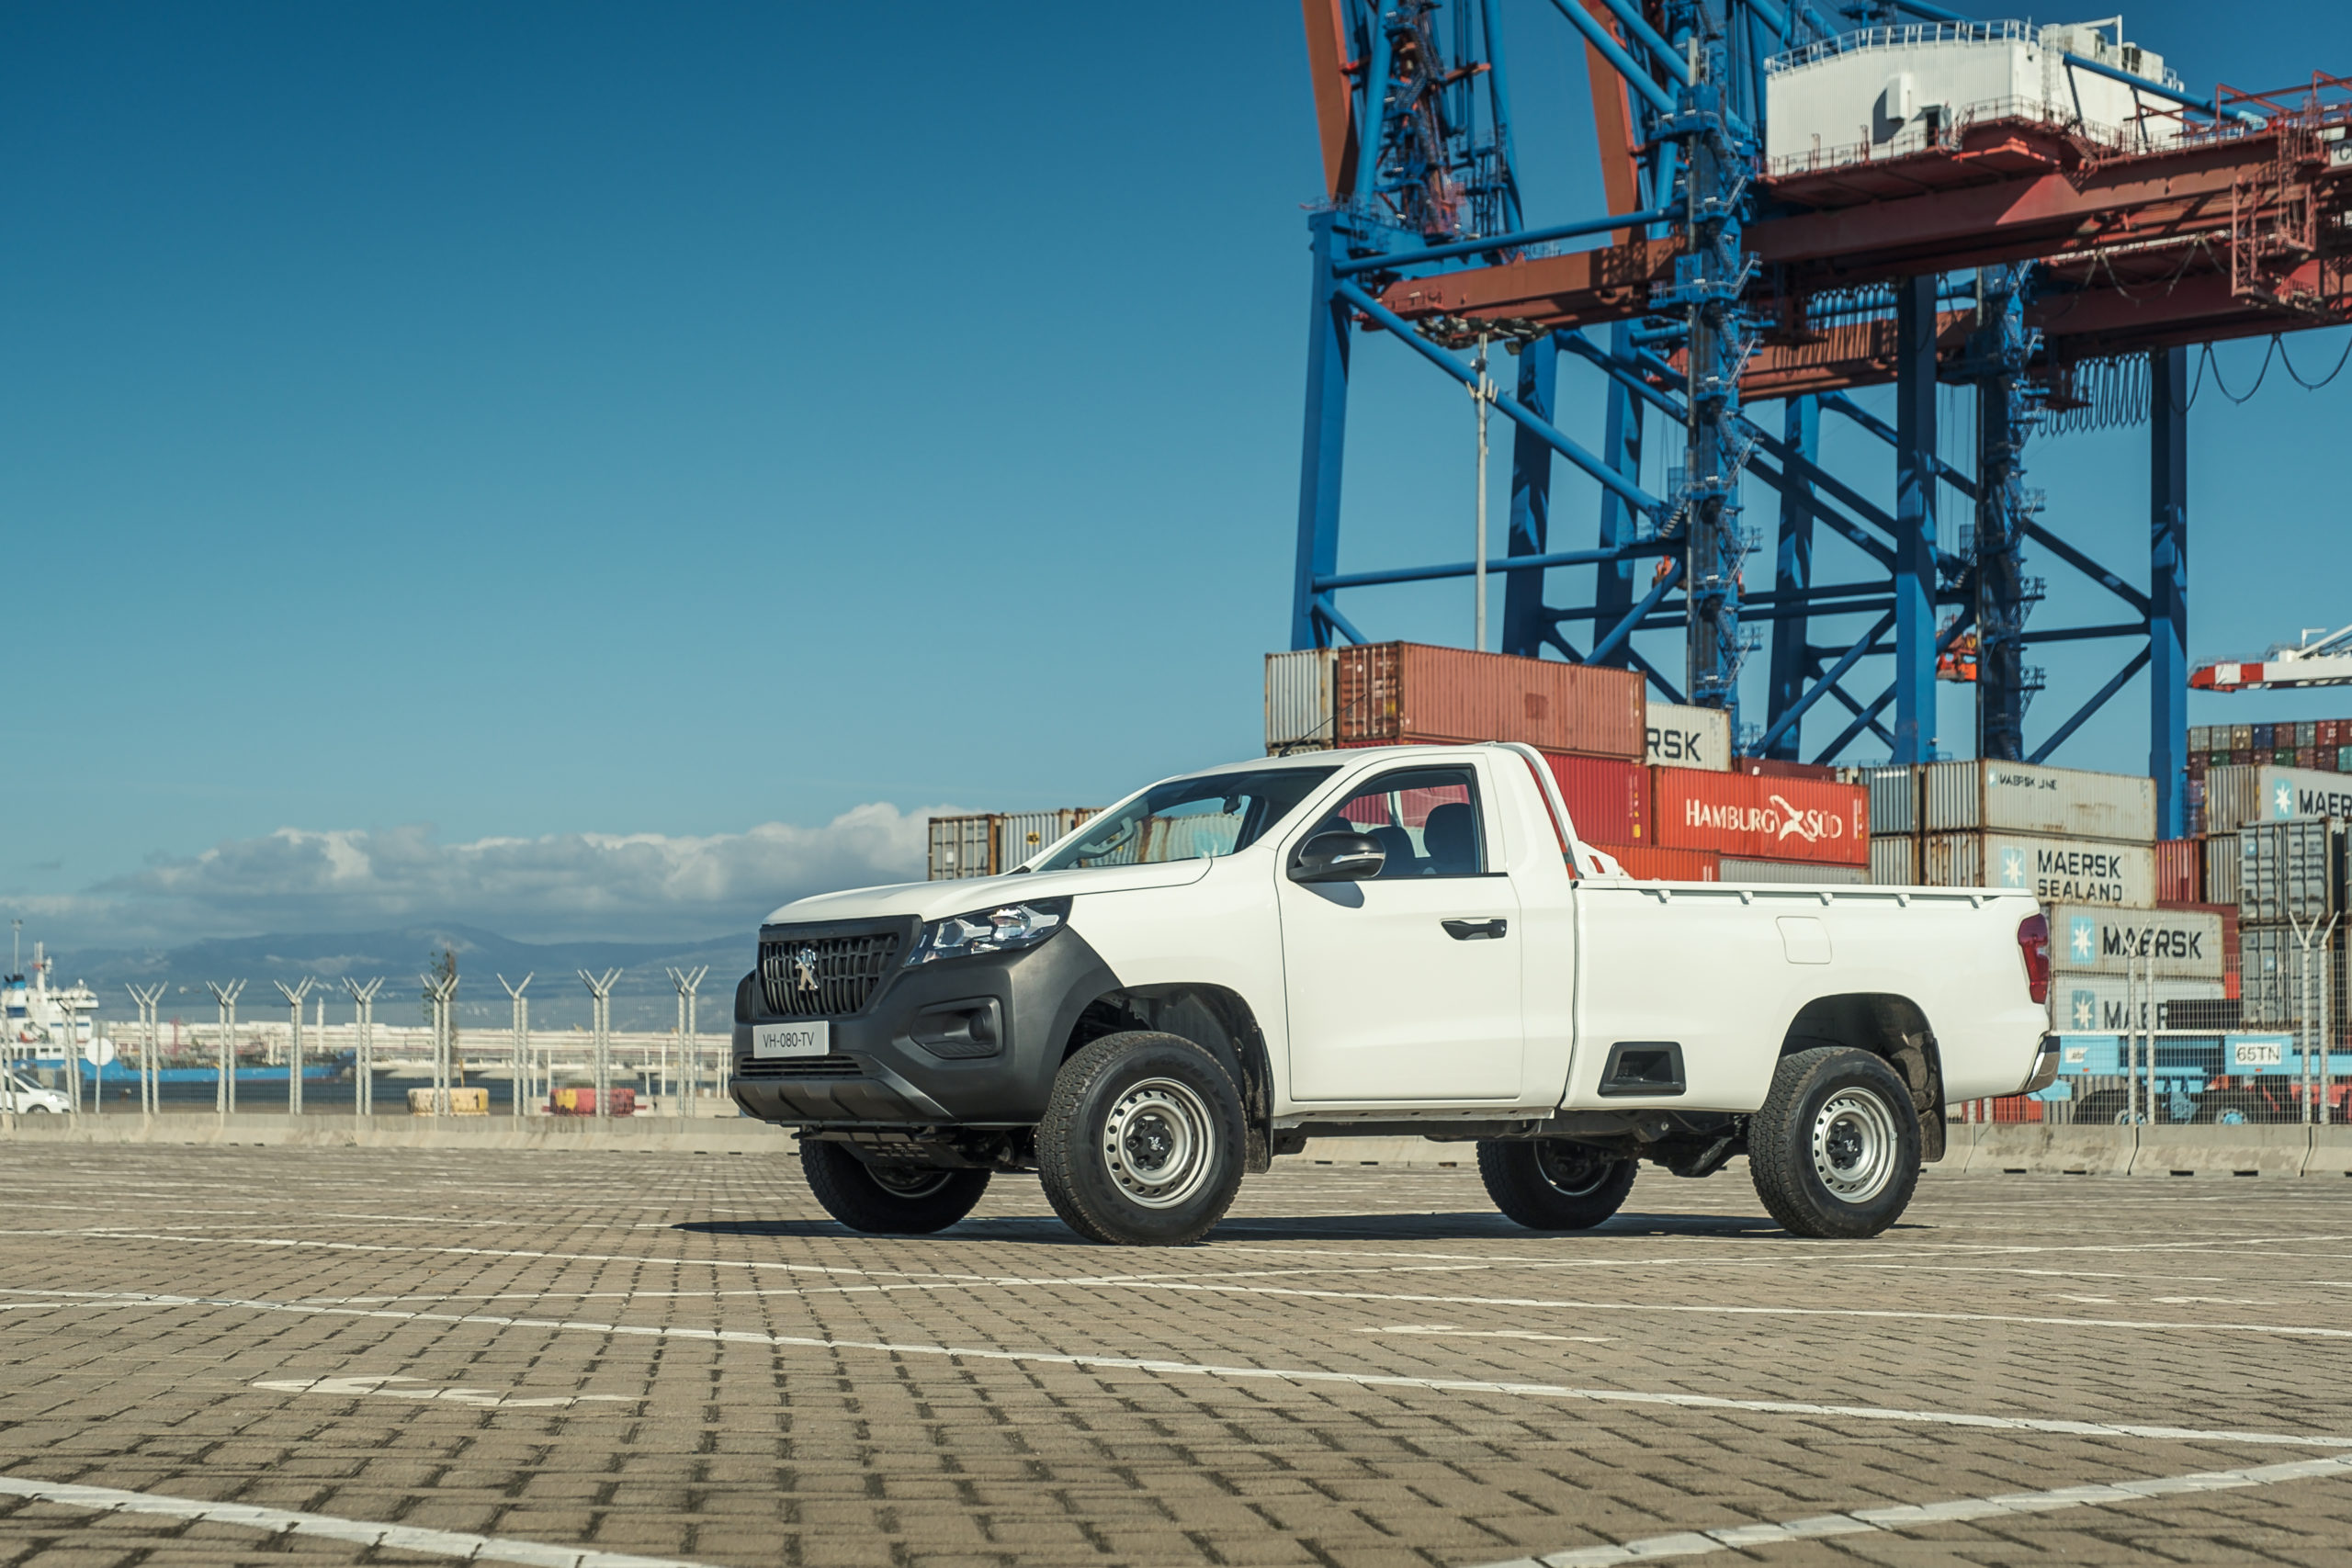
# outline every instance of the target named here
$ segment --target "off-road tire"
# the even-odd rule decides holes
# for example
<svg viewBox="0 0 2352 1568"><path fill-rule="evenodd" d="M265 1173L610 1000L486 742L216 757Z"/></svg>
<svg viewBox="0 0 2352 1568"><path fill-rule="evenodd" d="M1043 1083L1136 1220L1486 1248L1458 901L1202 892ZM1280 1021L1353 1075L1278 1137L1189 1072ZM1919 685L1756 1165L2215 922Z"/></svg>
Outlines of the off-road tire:
<svg viewBox="0 0 2352 1568"><path fill-rule="evenodd" d="M1097 1039L1071 1056L1058 1071L1036 1138L1040 1184L1057 1214L1078 1234L1096 1242L1126 1246L1172 1246L1196 1241L1215 1225L1233 1201L1244 1170L1245 1116L1239 1090L1223 1066L1203 1047L1173 1034L1131 1031Z"/></svg>
<svg viewBox="0 0 2352 1568"><path fill-rule="evenodd" d="M1478 1171L1490 1199L1506 1217L1527 1228L1541 1231L1582 1230L1600 1224L1618 1212L1634 1183L1637 1161L1614 1158L1563 1140L1481 1140L1476 1145Z"/></svg>
<svg viewBox="0 0 2352 1568"><path fill-rule="evenodd" d="M1921 1137L1917 1112L1901 1077L1883 1059L1855 1048L1821 1047L1789 1055L1779 1062L1766 1102L1751 1120L1747 1142L1751 1172L1758 1194L1774 1219L1796 1235L1825 1239L1860 1239L1878 1235L1894 1223L1910 1201L1921 1168Z"/></svg>
<svg viewBox="0 0 2352 1568"><path fill-rule="evenodd" d="M869 1166L842 1144L805 1138L798 1144L801 1164L809 1190L829 1215L852 1229L867 1234L927 1235L945 1229L969 1214L989 1186L989 1171Z"/></svg>

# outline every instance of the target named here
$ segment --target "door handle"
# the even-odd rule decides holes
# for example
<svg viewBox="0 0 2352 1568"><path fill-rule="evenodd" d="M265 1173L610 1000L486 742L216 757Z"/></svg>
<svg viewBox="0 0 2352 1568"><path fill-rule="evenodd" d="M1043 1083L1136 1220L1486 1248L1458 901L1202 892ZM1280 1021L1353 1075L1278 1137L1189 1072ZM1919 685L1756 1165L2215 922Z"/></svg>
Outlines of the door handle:
<svg viewBox="0 0 2352 1568"><path fill-rule="evenodd" d="M1442 921L1442 928L1450 937L1461 941L1500 939L1507 934L1508 923L1505 919L1497 918L1482 920L1448 919Z"/></svg>

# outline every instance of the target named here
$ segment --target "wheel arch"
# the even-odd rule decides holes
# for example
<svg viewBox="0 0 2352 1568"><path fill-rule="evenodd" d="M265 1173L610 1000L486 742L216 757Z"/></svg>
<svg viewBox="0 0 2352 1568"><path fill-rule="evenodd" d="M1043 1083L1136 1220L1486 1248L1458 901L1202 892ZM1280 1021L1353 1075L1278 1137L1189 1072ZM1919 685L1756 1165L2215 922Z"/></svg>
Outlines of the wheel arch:
<svg viewBox="0 0 2352 1568"><path fill-rule="evenodd" d="M1778 1053L1781 1058L1815 1047L1838 1046L1864 1051L1886 1060L1907 1087L1919 1119L1924 1159L1939 1161L1945 1152L1945 1101L1939 1045L1927 1014L1913 998L1897 993L1855 992L1816 998L1805 1004L1790 1022Z"/></svg>
<svg viewBox="0 0 2352 1568"><path fill-rule="evenodd" d="M1116 989L1102 994L1081 1010L1062 1044L1057 1066L1096 1039L1114 1033L1140 1030L1173 1034L1199 1045L1220 1062L1241 1091L1247 1133L1246 1170L1260 1174L1269 1168L1273 1141L1272 1120L1273 1098L1270 1057L1261 1030L1249 1003L1238 992L1221 985L1180 983Z"/></svg>

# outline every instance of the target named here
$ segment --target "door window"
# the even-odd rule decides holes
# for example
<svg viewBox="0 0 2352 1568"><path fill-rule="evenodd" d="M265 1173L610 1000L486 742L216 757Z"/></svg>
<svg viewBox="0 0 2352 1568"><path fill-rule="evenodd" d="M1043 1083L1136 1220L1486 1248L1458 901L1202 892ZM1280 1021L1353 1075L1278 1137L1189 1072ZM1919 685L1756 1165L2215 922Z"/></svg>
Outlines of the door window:
<svg viewBox="0 0 2352 1568"><path fill-rule="evenodd" d="M1357 789L1315 831L1346 830L1365 833L1382 844L1386 855L1378 879L1478 876L1487 871L1483 827L1474 770L1465 766L1408 769L1381 775Z"/></svg>

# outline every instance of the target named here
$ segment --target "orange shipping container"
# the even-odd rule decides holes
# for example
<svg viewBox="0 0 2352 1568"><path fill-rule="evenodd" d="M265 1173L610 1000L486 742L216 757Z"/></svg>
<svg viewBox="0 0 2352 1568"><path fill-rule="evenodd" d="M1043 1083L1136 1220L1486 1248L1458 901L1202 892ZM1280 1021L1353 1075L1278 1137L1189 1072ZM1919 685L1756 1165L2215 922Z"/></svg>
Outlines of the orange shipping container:
<svg viewBox="0 0 2352 1568"><path fill-rule="evenodd" d="M1634 671L1399 642L1340 649L1336 680L1338 739L1346 742L1520 741L1550 751L1640 761L1646 752L1645 677Z"/></svg>
<svg viewBox="0 0 2352 1568"><path fill-rule="evenodd" d="M1643 881L1712 882L1720 880L1717 855L1698 851L1661 849L1654 845L1618 845L1595 843L1591 846L1617 860L1631 876Z"/></svg>
<svg viewBox="0 0 2352 1568"><path fill-rule="evenodd" d="M1752 859L1857 865L1869 864L1869 799L1864 786L1813 780L1662 768L1655 770L1651 801L1656 842L1663 847L1688 849Z"/></svg>

